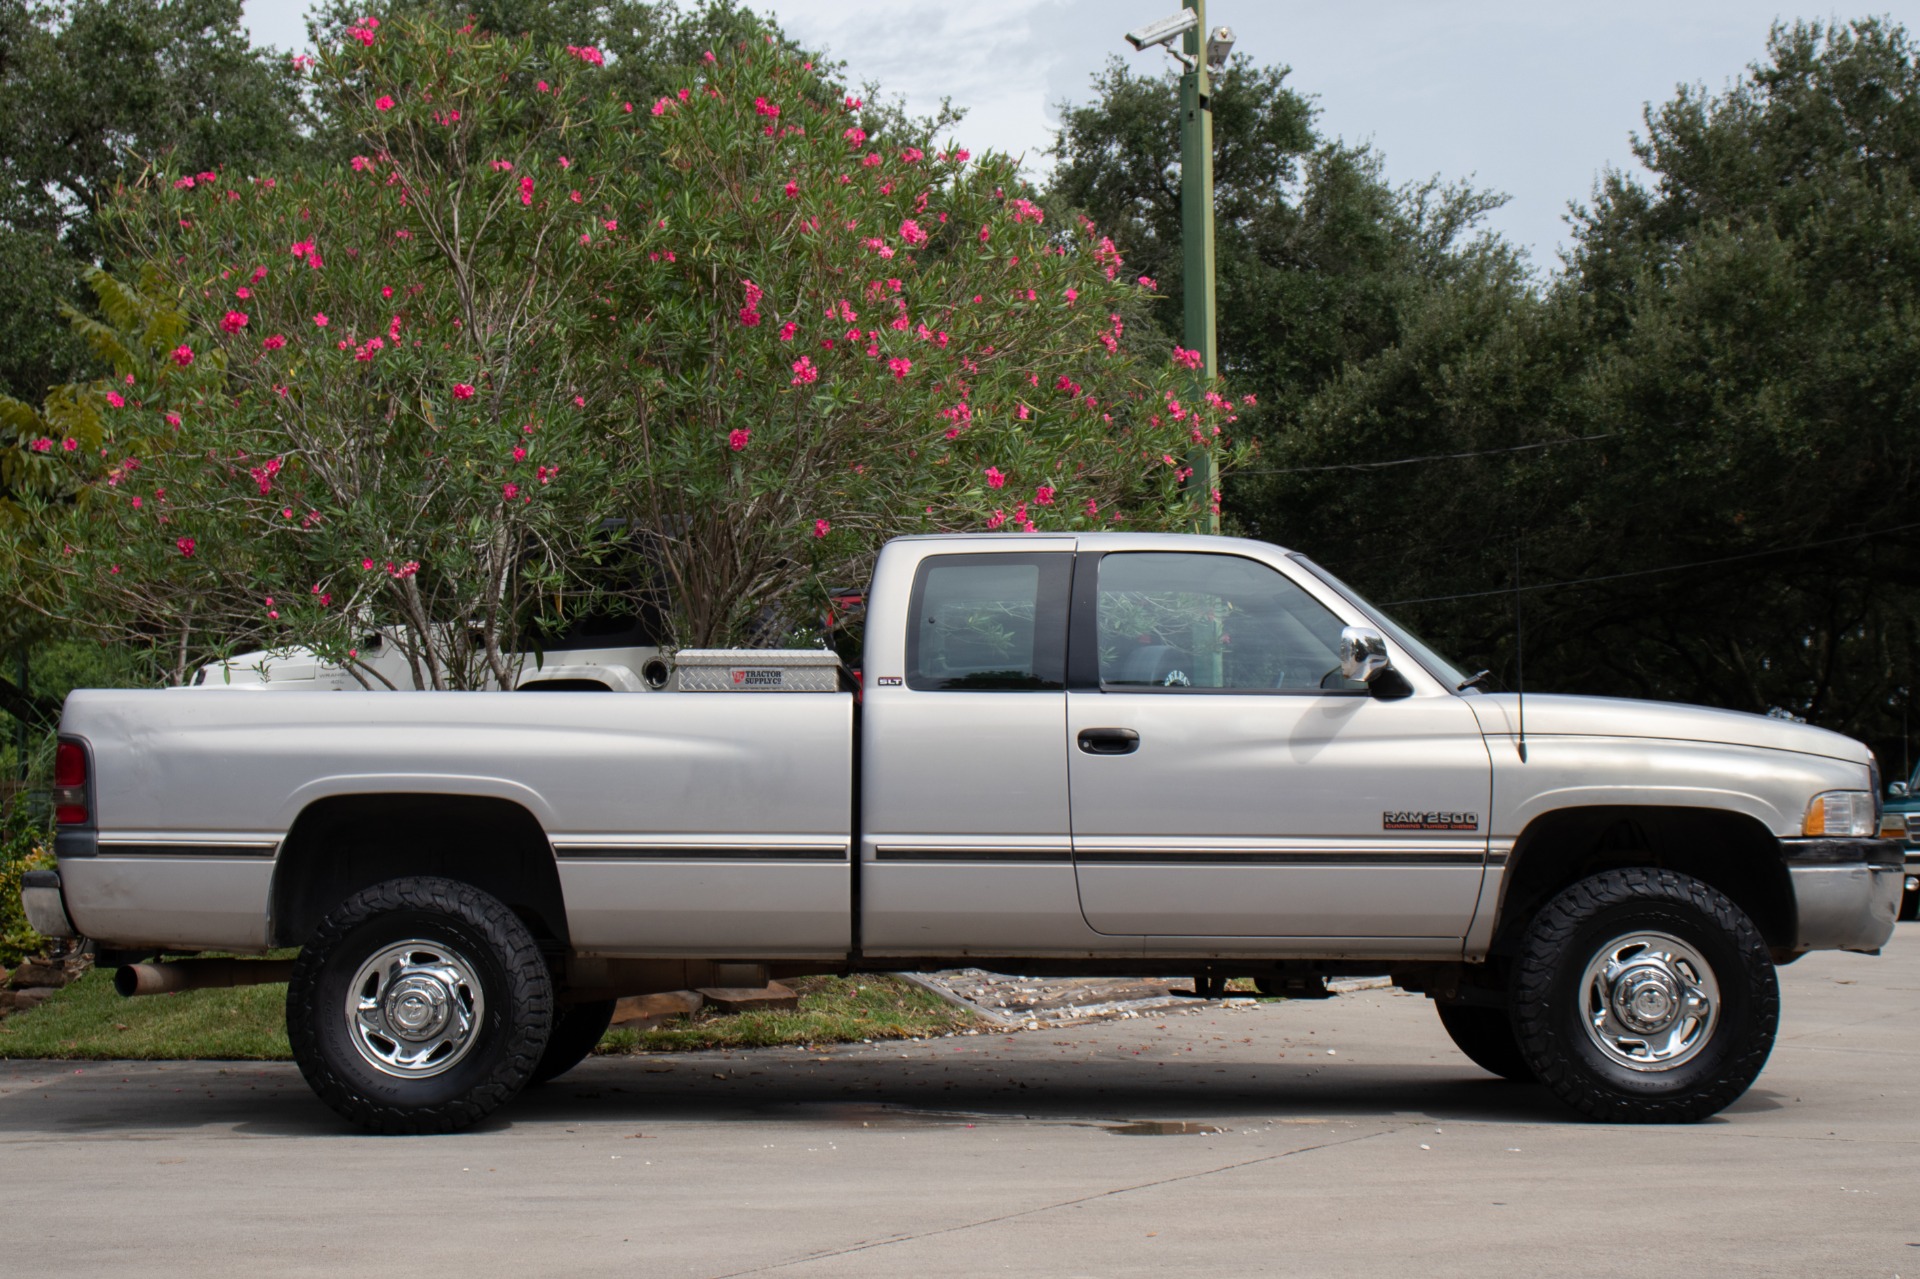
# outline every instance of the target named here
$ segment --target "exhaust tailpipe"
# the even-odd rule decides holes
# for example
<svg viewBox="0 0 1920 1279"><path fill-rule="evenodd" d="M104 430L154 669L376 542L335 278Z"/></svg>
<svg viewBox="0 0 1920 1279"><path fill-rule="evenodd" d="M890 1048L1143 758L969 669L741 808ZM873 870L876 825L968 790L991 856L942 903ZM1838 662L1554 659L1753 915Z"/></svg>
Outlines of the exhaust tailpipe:
<svg viewBox="0 0 1920 1279"><path fill-rule="evenodd" d="M123 965L116 970L113 981L116 992L125 998L199 989L285 982L289 980L294 966L294 960L190 959L163 963Z"/></svg>

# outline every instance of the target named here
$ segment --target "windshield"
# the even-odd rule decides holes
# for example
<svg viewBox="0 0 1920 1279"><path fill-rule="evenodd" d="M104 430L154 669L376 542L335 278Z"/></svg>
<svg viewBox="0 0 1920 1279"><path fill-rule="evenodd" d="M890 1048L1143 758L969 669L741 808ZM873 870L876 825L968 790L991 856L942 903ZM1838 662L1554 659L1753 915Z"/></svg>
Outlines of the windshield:
<svg viewBox="0 0 1920 1279"><path fill-rule="evenodd" d="M1371 619L1388 638L1407 651L1430 673L1457 690L1467 676L1381 609L1367 601L1355 591L1323 568L1305 557L1297 554L1291 557Z"/></svg>

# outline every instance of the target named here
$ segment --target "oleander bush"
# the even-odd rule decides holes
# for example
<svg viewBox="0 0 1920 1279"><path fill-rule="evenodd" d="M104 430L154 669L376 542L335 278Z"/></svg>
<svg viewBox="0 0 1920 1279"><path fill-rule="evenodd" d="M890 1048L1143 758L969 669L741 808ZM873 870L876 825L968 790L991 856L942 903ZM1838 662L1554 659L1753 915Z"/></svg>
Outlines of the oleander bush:
<svg viewBox="0 0 1920 1279"><path fill-rule="evenodd" d="M30 452L55 473L26 520L0 530L16 579L59 583L38 603L187 654L245 635L268 644L306 644L349 663L370 622L402 624L423 685L465 689L508 678L507 656L612 583L664 606L677 644L745 643L783 633L832 587L858 584L884 538L915 531L1186 527L1209 494L1188 491L1186 459L1196 447L1234 458L1235 405L1142 318L1153 291L1093 224L1046 218L1005 156L974 157L951 141L869 138L861 104L770 34L704 53L655 101L625 101L597 48L556 48L430 20L359 20L308 68L317 101L358 140L351 158L278 175L154 168L116 193L100 219L127 270L94 280L106 317L87 333L115 374L68 396L69 431L50 405ZM643 567L594 576L592 564L625 554Z"/></svg>

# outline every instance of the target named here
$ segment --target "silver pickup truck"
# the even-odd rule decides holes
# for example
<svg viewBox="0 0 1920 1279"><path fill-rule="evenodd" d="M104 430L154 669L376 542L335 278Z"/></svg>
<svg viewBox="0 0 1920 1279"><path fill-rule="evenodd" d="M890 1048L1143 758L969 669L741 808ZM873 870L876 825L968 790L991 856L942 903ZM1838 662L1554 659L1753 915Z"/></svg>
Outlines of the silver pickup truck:
<svg viewBox="0 0 1920 1279"><path fill-rule="evenodd" d="M1264 544L1208 536L1110 534L903 537L877 559L858 686L826 654L682 653L677 690L646 697L537 693L359 693L280 699L214 691L75 692L65 707L57 765L58 871L35 874L24 895L41 932L90 938L126 993L284 979L292 1049L319 1097L362 1127L411 1132L460 1128L583 1058L604 1031L616 996L795 975L974 965L1023 973L1250 977L1270 993L1318 994L1329 976L1382 974L1435 1000L1442 1025L1468 1057L1498 1075L1545 1085L1584 1116L1611 1121L1695 1121L1738 1099L1766 1062L1779 1018L1775 966L1816 948L1874 951L1890 937L1903 881L1900 842L1879 838L1878 776L1867 748L1833 732L1745 713L1580 697L1491 695L1307 558ZM298 960L181 958L203 950L255 954L298 946Z"/></svg>

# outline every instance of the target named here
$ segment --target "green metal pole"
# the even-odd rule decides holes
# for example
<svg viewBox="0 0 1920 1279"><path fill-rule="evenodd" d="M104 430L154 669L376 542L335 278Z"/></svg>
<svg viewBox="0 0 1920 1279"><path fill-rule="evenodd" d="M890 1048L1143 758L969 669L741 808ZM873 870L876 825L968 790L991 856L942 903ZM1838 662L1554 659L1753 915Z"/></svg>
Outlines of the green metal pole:
<svg viewBox="0 0 1920 1279"><path fill-rule="evenodd" d="M1184 50L1193 63L1181 80L1181 135L1184 345L1200 354L1201 359L1192 397L1197 402L1218 370L1215 334L1216 286L1214 240L1213 155L1210 78L1206 58L1207 25L1206 0L1183 0L1184 7L1196 13L1197 26L1183 36ZM1212 453L1205 445L1195 445L1187 459L1193 473L1187 485L1195 498L1195 532L1218 534L1221 529L1212 496L1218 481Z"/></svg>

